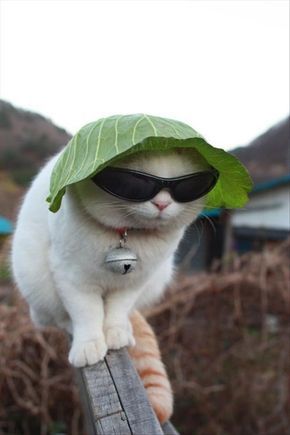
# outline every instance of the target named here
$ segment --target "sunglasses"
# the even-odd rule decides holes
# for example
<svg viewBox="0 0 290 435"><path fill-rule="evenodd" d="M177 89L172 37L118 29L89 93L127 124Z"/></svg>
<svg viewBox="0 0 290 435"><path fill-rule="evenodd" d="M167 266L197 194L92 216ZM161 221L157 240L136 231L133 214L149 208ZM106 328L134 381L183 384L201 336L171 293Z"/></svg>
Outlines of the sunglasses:
<svg viewBox="0 0 290 435"><path fill-rule="evenodd" d="M173 199L177 202L190 202L199 198L205 195L212 190L218 180L219 174L217 170L213 167L204 171L173 178L165 178L156 176L138 171L127 169L111 167L107 167L99 173L92 177L92 181L99 187L112 195L125 200L135 202L144 202L153 199L161 189L167 189L170 193Z"/></svg>

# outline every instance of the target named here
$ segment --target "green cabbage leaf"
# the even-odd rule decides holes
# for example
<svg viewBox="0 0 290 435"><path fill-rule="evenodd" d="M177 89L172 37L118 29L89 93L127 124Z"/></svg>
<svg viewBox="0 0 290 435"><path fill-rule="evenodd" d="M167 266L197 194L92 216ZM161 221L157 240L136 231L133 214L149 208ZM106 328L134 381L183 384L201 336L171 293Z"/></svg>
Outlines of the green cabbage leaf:
<svg viewBox="0 0 290 435"><path fill-rule="evenodd" d="M91 177L107 166L126 156L140 151L153 150L163 151L175 148L194 148L206 159L208 163L219 171L219 179L214 189L207 195L207 208L216 207L235 208L244 207L248 199L248 194L252 187L252 181L247 171L237 158L222 149L211 146L199 133L189 126L179 121L142 114L134 114L132 115L118 115L100 119L84 126L69 142L62 152L53 169L50 182L50 193L48 198L49 208L52 212L57 212L61 206L61 202L67 186Z"/></svg>

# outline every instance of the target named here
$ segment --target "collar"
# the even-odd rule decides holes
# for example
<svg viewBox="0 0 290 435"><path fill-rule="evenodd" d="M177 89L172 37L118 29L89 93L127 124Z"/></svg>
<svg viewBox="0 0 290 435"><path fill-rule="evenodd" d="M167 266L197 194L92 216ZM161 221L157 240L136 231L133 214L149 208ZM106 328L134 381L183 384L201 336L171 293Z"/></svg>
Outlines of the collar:
<svg viewBox="0 0 290 435"><path fill-rule="evenodd" d="M112 228L112 230L117 232L119 235L119 236L123 238L127 236L128 228L126 227L120 227L116 228Z"/></svg>
<svg viewBox="0 0 290 435"><path fill-rule="evenodd" d="M128 234L128 232L135 231L139 232L143 232L147 234L149 233L150 234L155 233L158 231L157 229L145 228L124 227L116 227L118 228L112 227L105 227L115 232L122 238L127 238Z"/></svg>

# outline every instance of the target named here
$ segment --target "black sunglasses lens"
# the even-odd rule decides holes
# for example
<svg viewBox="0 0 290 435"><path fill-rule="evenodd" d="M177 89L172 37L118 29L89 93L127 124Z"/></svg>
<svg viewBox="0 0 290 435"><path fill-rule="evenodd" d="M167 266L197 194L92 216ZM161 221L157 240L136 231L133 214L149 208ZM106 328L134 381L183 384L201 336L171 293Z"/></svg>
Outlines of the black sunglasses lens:
<svg viewBox="0 0 290 435"><path fill-rule="evenodd" d="M173 189L173 193L174 199L178 202L189 202L200 198L210 192L215 185L217 181L217 174L209 171L198 173L187 179L181 180L177 182Z"/></svg>
<svg viewBox="0 0 290 435"><path fill-rule="evenodd" d="M131 201L145 201L151 199L154 195L155 189L155 185L154 181L142 176L141 174L137 174L115 170L105 169L94 177L92 179L97 185L106 191L118 197Z"/></svg>

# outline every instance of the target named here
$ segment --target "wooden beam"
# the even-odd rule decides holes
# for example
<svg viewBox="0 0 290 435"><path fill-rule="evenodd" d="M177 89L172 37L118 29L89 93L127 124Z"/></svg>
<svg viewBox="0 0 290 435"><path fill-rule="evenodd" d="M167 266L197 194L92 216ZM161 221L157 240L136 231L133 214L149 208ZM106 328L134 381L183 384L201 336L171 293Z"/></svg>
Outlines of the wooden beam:
<svg viewBox="0 0 290 435"><path fill-rule="evenodd" d="M179 434L175 428L169 420L162 425L162 428L164 435L179 435Z"/></svg>
<svg viewBox="0 0 290 435"><path fill-rule="evenodd" d="M78 370L77 372L87 423L88 435L179 435L170 423L166 423L162 429L150 405L143 385L134 367L126 349L121 349L117 351L109 351L104 361L98 363Z"/></svg>

